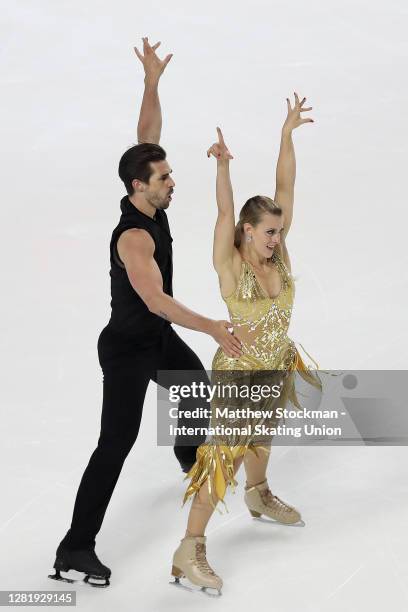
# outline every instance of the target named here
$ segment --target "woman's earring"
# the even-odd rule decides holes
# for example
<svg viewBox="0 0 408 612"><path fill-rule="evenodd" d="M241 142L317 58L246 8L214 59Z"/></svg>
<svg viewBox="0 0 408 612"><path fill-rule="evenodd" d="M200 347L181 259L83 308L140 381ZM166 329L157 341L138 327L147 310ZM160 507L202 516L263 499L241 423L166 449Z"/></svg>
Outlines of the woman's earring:
<svg viewBox="0 0 408 612"><path fill-rule="evenodd" d="M247 234L246 237L246 241L249 242L252 240L252 236L249 234Z"/></svg>

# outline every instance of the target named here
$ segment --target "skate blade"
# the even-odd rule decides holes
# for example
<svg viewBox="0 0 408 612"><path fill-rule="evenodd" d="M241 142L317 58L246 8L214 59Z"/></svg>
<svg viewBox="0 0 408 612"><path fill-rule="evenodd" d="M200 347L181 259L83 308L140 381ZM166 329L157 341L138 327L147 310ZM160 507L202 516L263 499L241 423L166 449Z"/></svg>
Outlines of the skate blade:
<svg viewBox="0 0 408 612"><path fill-rule="evenodd" d="M106 587L110 585L109 578L105 578L103 577L90 575L72 570L75 575L82 576L82 578L73 578L68 576L61 573L61 570L56 570L54 575L48 575L49 578L58 581L67 582L65 583L83 585L88 584L91 586L98 588L102 588Z"/></svg>
<svg viewBox="0 0 408 612"><path fill-rule="evenodd" d="M281 525L287 527L303 527L306 525L303 519L295 523L285 523L269 517L264 517L263 515L259 517L253 517L255 520L266 523L271 524Z"/></svg>
<svg viewBox="0 0 408 612"><path fill-rule="evenodd" d="M189 581L188 585L182 583L179 578L175 577L174 580L168 583L184 590L197 594L203 594L209 597L220 597L222 594L222 592L213 587L201 587L190 582Z"/></svg>

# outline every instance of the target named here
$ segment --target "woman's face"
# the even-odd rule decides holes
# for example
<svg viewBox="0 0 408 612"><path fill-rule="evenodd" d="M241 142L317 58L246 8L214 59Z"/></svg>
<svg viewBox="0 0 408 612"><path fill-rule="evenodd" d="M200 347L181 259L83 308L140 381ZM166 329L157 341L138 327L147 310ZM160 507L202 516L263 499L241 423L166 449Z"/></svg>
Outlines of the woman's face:
<svg viewBox="0 0 408 612"><path fill-rule="evenodd" d="M260 257L270 258L272 256L275 246L280 244L281 236L284 226L284 219L283 214L279 216L269 213L264 213L259 223L255 227L248 223L244 224L245 241L247 236L251 236L251 240L245 243L250 247L254 249L257 255Z"/></svg>

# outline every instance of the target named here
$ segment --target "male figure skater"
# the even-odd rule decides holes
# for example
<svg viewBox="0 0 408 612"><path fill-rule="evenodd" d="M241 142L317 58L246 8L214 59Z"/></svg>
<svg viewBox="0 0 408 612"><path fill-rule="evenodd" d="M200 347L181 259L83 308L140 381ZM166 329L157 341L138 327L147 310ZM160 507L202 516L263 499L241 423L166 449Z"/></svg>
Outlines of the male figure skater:
<svg viewBox="0 0 408 612"><path fill-rule="evenodd" d="M138 124L138 143L125 152L119 163L119 173L128 194L121 200L121 215L119 223L113 232L110 244L112 311L110 320L98 338L98 354L104 377L101 428L98 444L83 475L76 498L71 526L58 547L54 566L56 573L51 578L66 580L59 572L72 569L86 573L85 581L95 586L108 586L111 570L100 562L95 552L95 537L99 531L109 502L125 460L138 435L146 389L150 380L157 381L157 370L196 371L198 381L209 382L202 362L172 328L171 322L211 335L229 356L238 357L241 353L241 344L229 331L230 321L216 321L191 311L172 297L172 240L165 210L169 206L175 186L165 152L159 145L162 121L158 92L158 81L173 54L161 61L155 53L160 41L151 47L146 36L143 40L143 55L134 48L145 70L145 88ZM174 451L184 471L189 471L195 460L197 446L204 441L204 437L197 438L194 446L175 445ZM143 490L139 482L134 485Z"/></svg>

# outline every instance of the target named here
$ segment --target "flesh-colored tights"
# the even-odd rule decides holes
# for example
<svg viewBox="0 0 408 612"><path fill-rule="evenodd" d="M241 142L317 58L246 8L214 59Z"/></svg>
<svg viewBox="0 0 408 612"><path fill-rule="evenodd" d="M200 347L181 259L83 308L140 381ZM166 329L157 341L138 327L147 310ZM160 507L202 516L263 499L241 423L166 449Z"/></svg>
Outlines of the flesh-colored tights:
<svg viewBox="0 0 408 612"><path fill-rule="evenodd" d="M189 513L187 527L185 536L200 536L204 535L207 525L214 511L210 501L207 483L205 482L194 496ZM234 460L234 475L237 473L243 461L246 474L246 483L248 487L258 484L265 480L266 476L266 471L270 453L258 448L257 450L259 457L257 457L250 451ZM219 501L214 492L212 493L214 506Z"/></svg>

